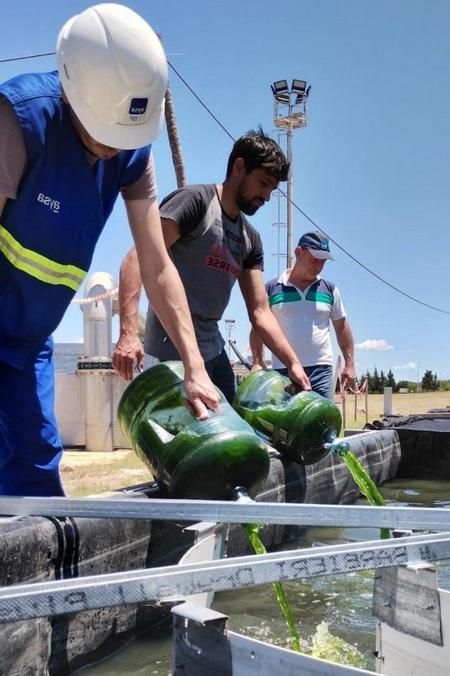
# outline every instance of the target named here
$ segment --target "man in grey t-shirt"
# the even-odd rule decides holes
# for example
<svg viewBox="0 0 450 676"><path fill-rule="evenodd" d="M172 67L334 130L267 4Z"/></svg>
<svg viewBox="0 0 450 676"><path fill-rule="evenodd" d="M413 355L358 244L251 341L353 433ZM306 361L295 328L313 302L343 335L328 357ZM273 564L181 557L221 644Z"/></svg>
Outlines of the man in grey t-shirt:
<svg viewBox="0 0 450 676"><path fill-rule="evenodd" d="M268 200L280 181L287 181L288 163L277 143L260 131L248 133L235 142L228 161L226 178L223 184L189 186L176 191L162 201L160 209L164 238L184 285L200 350L211 379L231 402L234 392L234 377L224 346L218 325L228 303L233 285L238 279L252 325L256 327L288 370L289 376L304 389L310 389L310 385L299 360L269 308L263 280L263 252L260 236L247 220L245 215L252 215ZM122 263L119 294L120 316L120 336L113 358L114 367L128 380L132 378L134 363L142 370L143 352L137 333L137 317L140 286L139 267L136 253L132 249ZM145 334L145 351L161 361L178 358L178 353L153 312L149 309Z"/></svg>

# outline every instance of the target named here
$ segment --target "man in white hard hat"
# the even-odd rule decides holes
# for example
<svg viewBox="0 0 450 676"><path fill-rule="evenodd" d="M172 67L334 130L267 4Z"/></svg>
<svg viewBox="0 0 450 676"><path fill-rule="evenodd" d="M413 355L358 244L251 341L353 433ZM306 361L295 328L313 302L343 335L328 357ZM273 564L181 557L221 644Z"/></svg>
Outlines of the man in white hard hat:
<svg viewBox="0 0 450 676"><path fill-rule="evenodd" d="M159 39L147 23L130 9L113 3L93 6L69 20L61 30L57 44L58 72L23 74L0 86L0 495L64 495L58 469L62 448L53 411L54 387L52 334L89 268L96 242L113 208L118 193L122 193L143 272L143 283L154 307L185 364L185 393L196 415L203 417L218 406L218 396L208 376L198 349L182 283L164 245L157 203L150 144L157 136L161 126L167 79L167 63Z"/></svg>

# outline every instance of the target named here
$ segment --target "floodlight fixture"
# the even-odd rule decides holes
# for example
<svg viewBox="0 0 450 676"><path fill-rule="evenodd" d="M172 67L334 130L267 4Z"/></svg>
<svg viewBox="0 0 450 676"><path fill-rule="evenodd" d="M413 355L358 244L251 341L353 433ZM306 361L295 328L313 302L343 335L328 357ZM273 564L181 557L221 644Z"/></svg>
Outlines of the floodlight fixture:
<svg viewBox="0 0 450 676"><path fill-rule="evenodd" d="M282 103L289 105L291 102L290 94L288 93L278 93L280 94L275 94L275 98L277 102Z"/></svg>
<svg viewBox="0 0 450 676"><path fill-rule="evenodd" d="M307 82L299 79L292 79L291 91L300 94L304 94L306 90Z"/></svg>
<svg viewBox="0 0 450 676"><path fill-rule="evenodd" d="M225 319L225 322L226 328L229 333L229 338L232 330L233 330L235 322L235 319Z"/></svg>
<svg viewBox="0 0 450 676"><path fill-rule="evenodd" d="M271 86L272 91L275 97L278 94L285 92L289 92L289 88L288 85L287 80L279 80L274 82Z"/></svg>

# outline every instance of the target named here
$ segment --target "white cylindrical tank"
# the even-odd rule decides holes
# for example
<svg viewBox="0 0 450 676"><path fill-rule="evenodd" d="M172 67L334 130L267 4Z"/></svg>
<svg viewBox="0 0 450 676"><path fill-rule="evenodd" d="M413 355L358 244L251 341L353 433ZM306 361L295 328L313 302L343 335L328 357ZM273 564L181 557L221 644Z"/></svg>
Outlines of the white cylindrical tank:
<svg viewBox="0 0 450 676"><path fill-rule="evenodd" d="M109 292L116 290L116 284L110 273L96 272L87 279L85 286L85 301L81 305L84 321L84 356L78 360L77 373L82 379L82 393L85 409L85 435L87 451L113 451L113 421L115 413L113 409L113 381L116 375L112 365L112 298Z"/></svg>
<svg viewBox="0 0 450 676"><path fill-rule="evenodd" d="M81 305L84 319L84 355L91 357L111 357L112 343L112 297L106 294L116 289L116 284L113 278L109 273L101 272L96 272L87 279L85 286L85 291L84 295L86 299L96 299Z"/></svg>
<svg viewBox="0 0 450 676"><path fill-rule="evenodd" d="M85 415L85 430L86 450L100 452L113 450L113 418L114 414L113 407L113 381L116 375L113 369L104 369L98 368L92 369L84 368L77 373L81 376L82 387L84 395Z"/></svg>

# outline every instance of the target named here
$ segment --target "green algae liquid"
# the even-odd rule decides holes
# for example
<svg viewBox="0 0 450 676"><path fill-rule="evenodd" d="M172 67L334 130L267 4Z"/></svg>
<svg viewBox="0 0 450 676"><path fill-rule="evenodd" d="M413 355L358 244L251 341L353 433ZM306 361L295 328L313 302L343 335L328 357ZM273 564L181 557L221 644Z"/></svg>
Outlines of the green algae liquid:
<svg viewBox="0 0 450 676"><path fill-rule="evenodd" d="M292 651L301 652L300 638L293 618L292 612L287 599L283 586L280 582L274 582L273 587L276 593L277 599L287 624L290 634ZM245 529L250 542L256 554L265 554L267 551L259 536L259 532L260 526L253 524L245 524Z"/></svg>
<svg viewBox="0 0 450 676"><path fill-rule="evenodd" d="M367 499L370 504L376 506L382 506L385 504L382 496L378 490L375 484L360 462L350 450L346 450L339 454L350 472L355 482L358 486L361 492ZM381 528L381 539L387 539L391 536L388 528Z"/></svg>

